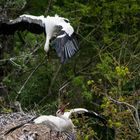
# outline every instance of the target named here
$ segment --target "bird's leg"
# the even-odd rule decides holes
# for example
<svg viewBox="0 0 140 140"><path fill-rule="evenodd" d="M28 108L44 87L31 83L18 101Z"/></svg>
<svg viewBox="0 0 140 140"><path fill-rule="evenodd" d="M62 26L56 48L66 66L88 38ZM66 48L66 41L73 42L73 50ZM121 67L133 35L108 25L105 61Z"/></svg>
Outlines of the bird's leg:
<svg viewBox="0 0 140 140"><path fill-rule="evenodd" d="M52 129L50 129L50 140L52 139Z"/></svg>
<svg viewBox="0 0 140 140"><path fill-rule="evenodd" d="M47 61L50 61L50 56L49 58L50 55L49 50L46 54L47 58Z"/></svg>
<svg viewBox="0 0 140 140"><path fill-rule="evenodd" d="M57 133L57 138L61 139L59 138L61 138L60 135L61 137L61 132L59 130Z"/></svg>

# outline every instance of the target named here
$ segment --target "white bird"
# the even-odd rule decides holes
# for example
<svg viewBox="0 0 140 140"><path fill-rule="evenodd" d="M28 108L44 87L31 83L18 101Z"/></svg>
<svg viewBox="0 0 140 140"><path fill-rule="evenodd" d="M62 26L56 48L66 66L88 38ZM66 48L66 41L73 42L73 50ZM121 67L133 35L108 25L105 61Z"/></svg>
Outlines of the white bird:
<svg viewBox="0 0 140 140"><path fill-rule="evenodd" d="M97 118L103 122L105 124L106 124L106 120L98 114L96 112L87 110L88 109L81 108L77 108L69 110L71 111L64 112L66 105L62 107L56 112L56 116L48 115L44 115L34 118L31 120L27 122L27 123L42 124L46 125L47 126L52 130L54 130L61 133L62 132L63 132L68 136L69 140L75 140L75 127L71 119L72 115L75 114L79 114L77 115L81 114L85 116L87 116ZM25 123L22 124L17 126L7 131L5 134L6 135L18 128L19 128L24 125L27 124Z"/></svg>
<svg viewBox="0 0 140 140"><path fill-rule="evenodd" d="M56 116L50 115L40 115L42 116L32 118L32 119L25 123L23 123L14 127L10 129L6 132L5 133L4 135L6 135L12 132L18 128L23 127L21 126L25 125L29 123L34 124L41 124L45 125L52 130L55 131L59 132L61 135L62 131L66 136L67 134L68 139L71 140L75 140L75 136L73 132L74 132L74 126L70 118L69 120L66 116L62 115L64 114L64 107L60 108L56 113Z"/></svg>
<svg viewBox="0 0 140 140"><path fill-rule="evenodd" d="M74 114L79 115L86 116L90 117L97 118L101 121L104 123L102 124L106 124L106 122L105 118L104 118L100 115L93 111L90 111L84 108L78 108L72 109L66 112L64 112L65 108L68 104L67 104L64 106L56 112L56 116L48 115L50 116L44 115L39 117L34 120L34 123L37 124L42 124L46 125L52 130L54 130L61 133L62 132L63 132L67 135L70 140L75 140L75 126L72 121L71 119Z"/></svg>
<svg viewBox="0 0 140 140"><path fill-rule="evenodd" d="M58 57L62 58L61 59L62 64L63 63L73 56L78 50L78 45L76 40L74 36L74 30L72 26L70 24L68 19L61 17L57 16L59 15L51 16L46 16L48 17L41 16L25 15L21 15L21 16L14 20L11 20L7 22L5 21L0 21L0 36L1 34L6 35L11 35L15 33L17 31L22 31L27 30L32 33L38 34L45 33L46 37L46 41L45 44L44 49L47 53L49 51L49 47L50 41L52 38L56 37L52 44L54 47L57 53Z"/></svg>
<svg viewBox="0 0 140 140"><path fill-rule="evenodd" d="M40 116L33 121L35 124L42 124L46 125L52 130L54 130L59 132L63 132L67 131L65 132L72 131L73 133L74 128L73 130L74 126L71 120L69 119L64 115L63 114L65 113L60 110L59 109L56 113L56 116L50 115L44 115Z"/></svg>
<svg viewBox="0 0 140 140"><path fill-rule="evenodd" d="M59 132L60 135L63 132L66 136L67 134L68 139L71 140L75 140L74 128L74 124L72 123L71 119L67 118L64 114L64 112L60 109L56 112L56 116L50 115L46 116L48 115L44 115L40 116L33 121L36 124L43 124L47 126L52 130L54 130L58 132Z"/></svg>

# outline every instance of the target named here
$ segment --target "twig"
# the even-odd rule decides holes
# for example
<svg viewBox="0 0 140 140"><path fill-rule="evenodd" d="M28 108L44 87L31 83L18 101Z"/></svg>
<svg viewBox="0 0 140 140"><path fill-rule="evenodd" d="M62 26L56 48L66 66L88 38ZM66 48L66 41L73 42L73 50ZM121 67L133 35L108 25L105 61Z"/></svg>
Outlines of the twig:
<svg viewBox="0 0 140 140"><path fill-rule="evenodd" d="M89 60L80 70L76 72L75 68L74 71L74 75L70 77L67 81L65 81L59 89L59 91L63 90L70 82L71 81L76 77L80 75L81 72L85 71L92 62L92 58L89 59Z"/></svg>
<svg viewBox="0 0 140 140"><path fill-rule="evenodd" d="M51 81L51 82L48 92L48 96L50 96L51 95L51 91L54 84L56 78L62 66L62 64L60 64L56 72Z"/></svg>
<svg viewBox="0 0 140 140"><path fill-rule="evenodd" d="M46 8L45 15L47 15L48 14L52 1L53 0L49 0L48 3L47 10Z"/></svg>
<svg viewBox="0 0 140 140"><path fill-rule="evenodd" d="M136 108L132 105L126 102L121 102L114 99L108 96L107 95L108 99L117 104L121 104L126 105L129 109L132 108L135 112L135 117L134 115L132 116L134 120L134 121L136 124L138 128L138 132L140 132L140 120L137 108Z"/></svg>
<svg viewBox="0 0 140 140"><path fill-rule="evenodd" d="M21 65L18 64L14 62L12 58L8 59L11 60L9 61L13 63L12 64L20 68L21 70Z"/></svg>
<svg viewBox="0 0 140 140"><path fill-rule="evenodd" d="M37 69L44 63L44 59L46 58L46 55L43 59L43 61L35 67L35 68L30 74L20 89L17 93L17 96L15 98L15 102L17 100L22 91L29 80Z"/></svg>
<svg viewBox="0 0 140 140"><path fill-rule="evenodd" d="M76 74L71 77L66 81L65 81L59 89L58 93L59 95L58 96L60 97L60 93L65 87L69 85L69 84L74 78L80 74L80 72L84 71L92 62L91 58L88 62L89 63L87 63L76 73L74 73ZM58 74L59 70L60 69L62 64L61 64L58 69L56 73L55 72L56 77L55 75L53 79L55 79L51 81L54 81L52 83L52 87L53 85L55 80ZM39 104L45 100L47 97L48 99L49 93L46 97L45 95L44 98L40 101L39 101L38 105ZM60 103L60 100L57 102ZM50 87L52 88L51 85Z"/></svg>

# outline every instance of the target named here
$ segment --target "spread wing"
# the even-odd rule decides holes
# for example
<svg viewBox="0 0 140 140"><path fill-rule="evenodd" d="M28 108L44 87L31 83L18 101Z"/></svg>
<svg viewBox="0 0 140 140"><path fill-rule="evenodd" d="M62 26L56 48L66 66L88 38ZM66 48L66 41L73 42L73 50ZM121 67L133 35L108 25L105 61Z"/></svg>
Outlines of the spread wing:
<svg viewBox="0 0 140 140"><path fill-rule="evenodd" d="M7 35L11 35L15 33L17 31L22 31L27 30L32 33L40 34L44 32L45 34L45 27L43 22L44 18L44 16L33 16L27 15L23 15L18 18L14 20L6 21L0 21L0 34Z"/></svg>
<svg viewBox="0 0 140 140"><path fill-rule="evenodd" d="M61 31L57 37L53 42L53 45L57 53L58 57L62 58L61 59L61 63L64 63L70 58L79 50L77 41L73 33L70 37L65 31L61 30Z"/></svg>
<svg viewBox="0 0 140 140"><path fill-rule="evenodd" d="M107 120L102 116L93 111L87 111L89 112L84 112L84 116L86 116L96 118L100 121L105 125L107 124Z"/></svg>
<svg viewBox="0 0 140 140"><path fill-rule="evenodd" d="M72 109L68 112L65 112L64 115L69 118L73 117L71 116L75 114L76 116L80 118L80 117L85 116L96 118L104 124L106 125L107 122L105 118L102 116L93 111L90 111L86 109L82 108L74 108L76 109Z"/></svg>
<svg viewBox="0 0 140 140"><path fill-rule="evenodd" d="M74 34L74 30L73 28L68 21L64 21L66 20L62 18L60 18L58 22L52 20L52 19L46 23L46 18L43 17L45 16L37 16L27 15L23 15L18 18L14 20L6 21L0 21L0 36L1 34L6 35L11 35L15 33L17 31L22 31L26 30L32 33L38 34L45 33L45 30L46 24L50 23L48 28L50 27L49 31L46 33L48 37L48 38L52 39L54 35L53 31L52 30L53 30L57 33L57 37L56 38L53 42L53 45L57 53L58 57L62 58L61 59L61 63L64 63L75 54L78 50L78 44ZM53 29L51 28L55 25L56 23L56 25ZM52 17L57 19L59 17ZM55 28L56 27L56 30Z"/></svg>

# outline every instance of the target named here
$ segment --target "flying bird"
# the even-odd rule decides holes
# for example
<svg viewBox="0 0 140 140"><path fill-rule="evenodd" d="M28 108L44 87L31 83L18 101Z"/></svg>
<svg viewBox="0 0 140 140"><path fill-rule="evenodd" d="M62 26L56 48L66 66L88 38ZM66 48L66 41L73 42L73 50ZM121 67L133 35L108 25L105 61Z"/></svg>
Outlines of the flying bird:
<svg viewBox="0 0 140 140"><path fill-rule="evenodd" d="M4 21L0 21L0 35L10 35L14 34L17 31L24 31L26 30L32 33L39 34L45 33L46 39L44 49L47 53L49 50L50 41L53 39L52 44L54 47L59 58L60 56L61 60L61 63L64 63L75 54L78 50L78 45L75 35L73 27L70 25L69 20L63 17L57 16L59 15L52 16L43 17L45 16L39 16L27 15L25 14L18 17L18 18L14 20Z"/></svg>

